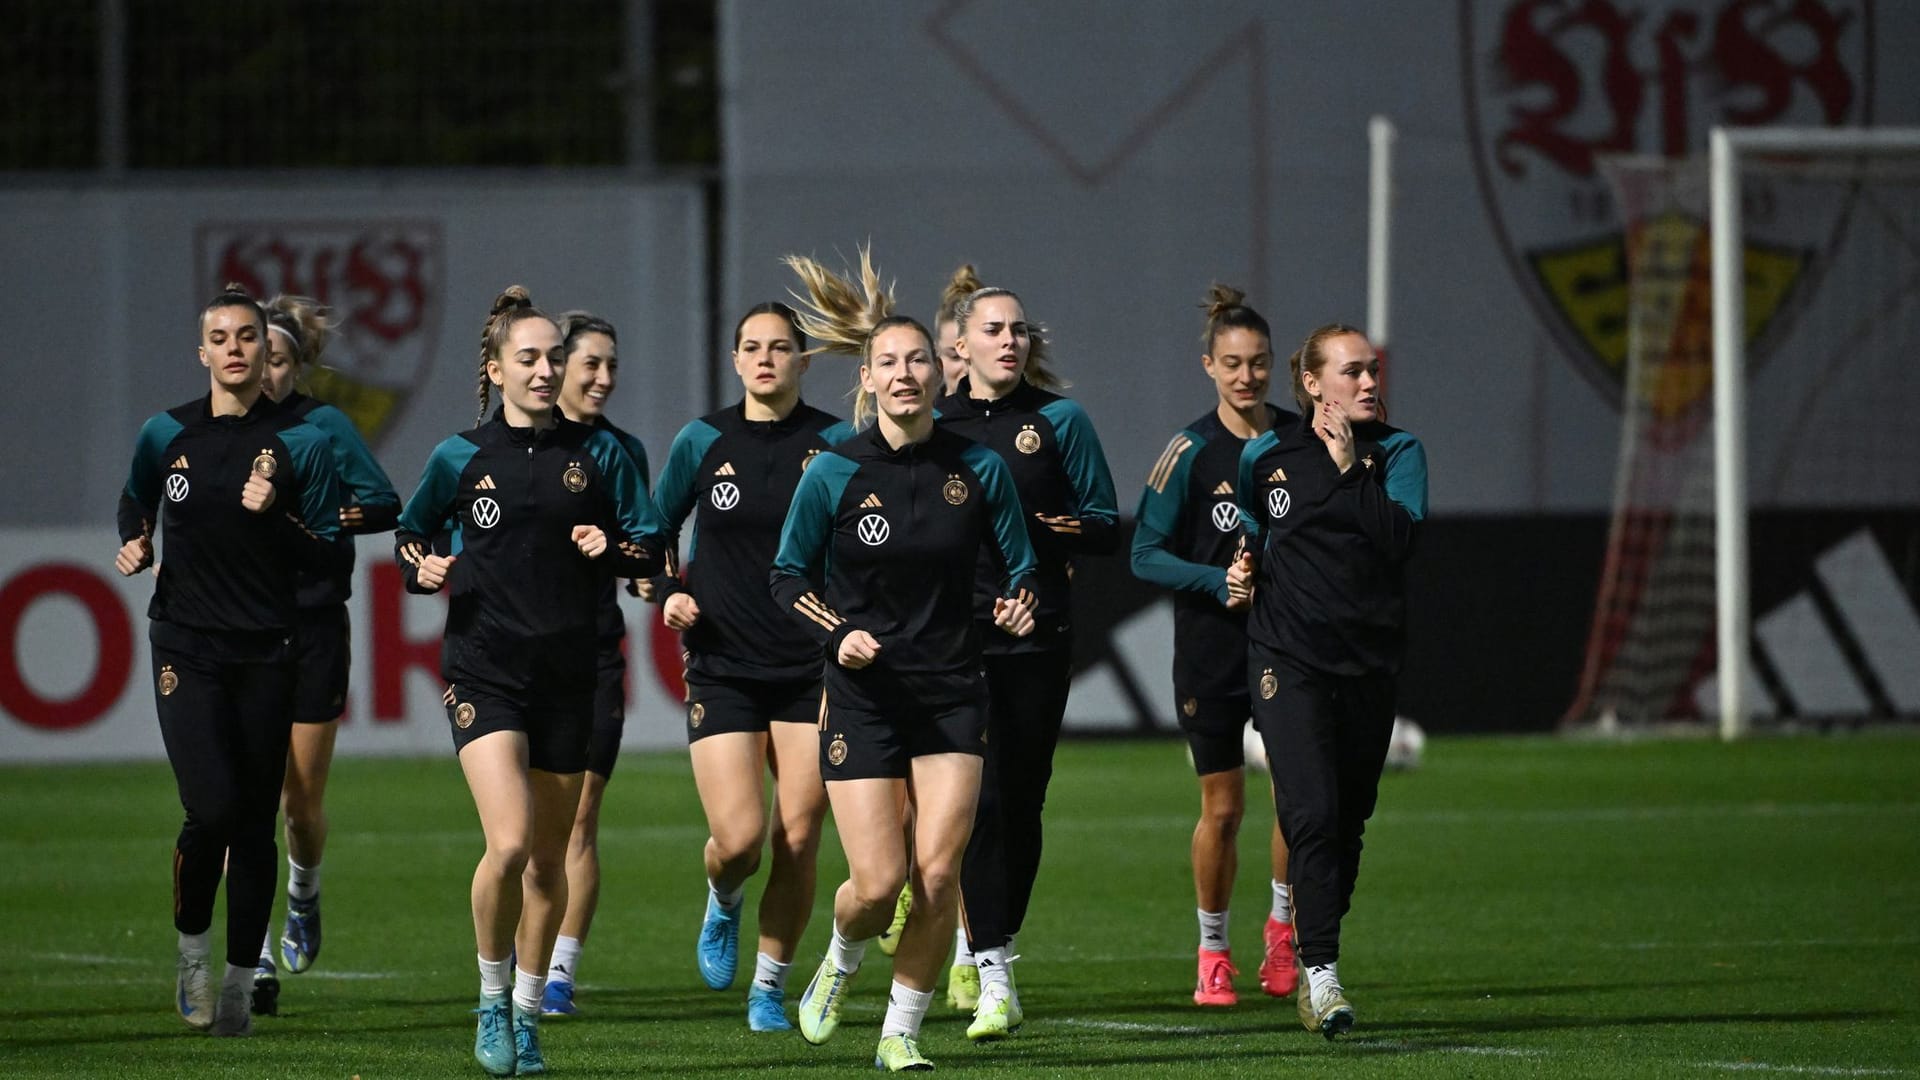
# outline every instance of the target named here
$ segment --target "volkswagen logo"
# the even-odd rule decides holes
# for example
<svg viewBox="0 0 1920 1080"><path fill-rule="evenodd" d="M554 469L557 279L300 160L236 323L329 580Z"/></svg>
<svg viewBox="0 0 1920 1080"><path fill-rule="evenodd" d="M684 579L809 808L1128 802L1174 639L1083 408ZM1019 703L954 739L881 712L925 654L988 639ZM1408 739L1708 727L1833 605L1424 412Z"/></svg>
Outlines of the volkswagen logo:
<svg viewBox="0 0 1920 1080"><path fill-rule="evenodd" d="M180 502L187 496L189 489L189 482L186 475L179 473L169 474L165 482L167 496L171 501Z"/></svg>
<svg viewBox="0 0 1920 1080"><path fill-rule="evenodd" d="M857 525L858 536L865 544L876 547L886 542L890 535L890 526L885 518L877 514L867 514L860 519Z"/></svg>
<svg viewBox="0 0 1920 1080"><path fill-rule="evenodd" d="M1237 529L1240 523L1240 514L1236 503L1223 500L1215 504L1211 512L1212 521L1218 531L1225 532L1231 532Z"/></svg>
<svg viewBox="0 0 1920 1080"><path fill-rule="evenodd" d="M1290 507L1290 496L1286 489L1277 487L1270 490L1267 496L1267 507L1270 518L1277 519L1285 516Z"/></svg>
<svg viewBox="0 0 1920 1080"><path fill-rule="evenodd" d="M471 507L470 516L475 525L484 529L490 529L500 522L501 511L498 503L489 497L482 497L475 500Z"/></svg>
<svg viewBox="0 0 1920 1080"><path fill-rule="evenodd" d="M710 492L710 502L716 510L726 511L734 508L739 504L740 492L736 485L729 481L723 481L714 485Z"/></svg>

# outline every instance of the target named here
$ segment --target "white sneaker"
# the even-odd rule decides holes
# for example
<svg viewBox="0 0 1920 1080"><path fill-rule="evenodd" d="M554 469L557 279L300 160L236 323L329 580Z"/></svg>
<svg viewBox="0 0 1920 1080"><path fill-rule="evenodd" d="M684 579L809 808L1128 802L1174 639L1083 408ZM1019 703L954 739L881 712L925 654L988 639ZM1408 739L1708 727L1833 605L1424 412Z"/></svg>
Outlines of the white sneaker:
<svg viewBox="0 0 1920 1080"><path fill-rule="evenodd" d="M210 1034L217 1037L246 1037L252 1034L251 986L249 982L223 981L214 1013Z"/></svg>
<svg viewBox="0 0 1920 1080"><path fill-rule="evenodd" d="M196 957L183 952L179 954L177 967L176 1008L183 1019L191 1028L204 1031L211 1027L215 1019L215 996L210 959L204 955Z"/></svg>

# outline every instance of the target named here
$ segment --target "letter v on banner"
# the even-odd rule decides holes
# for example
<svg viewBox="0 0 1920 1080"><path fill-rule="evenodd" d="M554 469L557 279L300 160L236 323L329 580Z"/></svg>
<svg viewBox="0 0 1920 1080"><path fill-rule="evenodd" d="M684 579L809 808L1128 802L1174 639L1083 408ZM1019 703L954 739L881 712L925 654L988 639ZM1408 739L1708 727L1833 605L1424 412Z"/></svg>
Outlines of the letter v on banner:
<svg viewBox="0 0 1920 1080"><path fill-rule="evenodd" d="M404 612L405 591L398 568L390 562L381 561L368 566L370 642L372 676L371 717L375 722L388 723L404 722L407 718L406 695L406 673L413 668L421 668L439 687L441 634L437 626L424 638L410 638L406 635Z"/></svg>

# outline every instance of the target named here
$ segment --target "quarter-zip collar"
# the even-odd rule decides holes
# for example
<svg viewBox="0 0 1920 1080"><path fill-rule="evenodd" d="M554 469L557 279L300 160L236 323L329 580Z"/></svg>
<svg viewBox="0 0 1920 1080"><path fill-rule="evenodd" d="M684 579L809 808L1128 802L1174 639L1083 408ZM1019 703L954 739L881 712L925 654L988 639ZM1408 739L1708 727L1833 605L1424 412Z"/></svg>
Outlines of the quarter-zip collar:
<svg viewBox="0 0 1920 1080"><path fill-rule="evenodd" d="M746 417L744 397L732 410L745 431L762 438L777 438L787 435L799 428L810 411L803 398L797 399L793 408L784 419L772 420L754 420Z"/></svg>
<svg viewBox="0 0 1920 1080"><path fill-rule="evenodd" d="M517 447L533 448L543 444L550 435L565 419L564 414L557 414L555 423L544 427L520 427L512 425L505 420L503 406L497 406L489 424L498 426L505 434L510 444Z"/></svg>
<svg viewBox="0 0 1920 1080"><path fill-rule="evenodd" d="M945 403L953 405L956 412L963 412L973 415L983 415L1014 410L1033 411L1037 408L1032 402L1032 397L1040 391L1023 378L1010 393L1000 398L988 400L974 397L971 392L971 374L962 376L953 393L945 399Z"/></svg>

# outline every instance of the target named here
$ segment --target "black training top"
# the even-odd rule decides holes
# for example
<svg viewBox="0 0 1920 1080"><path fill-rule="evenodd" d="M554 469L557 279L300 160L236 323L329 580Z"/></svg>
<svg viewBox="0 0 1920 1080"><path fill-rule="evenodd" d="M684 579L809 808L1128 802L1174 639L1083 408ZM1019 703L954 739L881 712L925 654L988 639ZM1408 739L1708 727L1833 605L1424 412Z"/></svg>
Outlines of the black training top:
<svg viewBox="0 0 1920 1080"><path fill-rule="evenodd" d="M155 622L200 631L260 633L277 647L295 622L298 573L334 574L351 565L352 546L339 529L340 486L326 434L262 395L247 414L213 416L210 395L155 415L145 422L138 436L130 473L118 505L118 528L122 543L159 531L164 545L154 551L159 573L148 616ZM270 478L276 497L264 512L254 513L241 506L242 488L256 471Z"/></svg>
<svg viewBox="0 0 1920 1080"><path fill-rule="evenodd" d="M970 377L962 377L954 393L938 401L939 425L993 449L1005 462L1014 480L1038 564L1039 609L1035 633L1025 639L996 634L984 639L988 653L1037 652L1071 647L1071 560L1077 555L1111 555L1118 543L1116 498L1110 470L1090 420L1077 402L1022 381L1009 395L991 402L971 397ZM976 569L975 618L990 623L993 601L1007 572L998 552L990 546L982 547ZM1063 519L1052 525L1041 523L1040 516Z"/></svg>
<svg viewBox="0 0 1920 1080"><path fill-rule="evenodd" d="M1243 533L1235 491L1241 453L1248 442L1229 431L1212 409L1175 435L1151 469L1137 509L1131 564L1136 577L1175 590L1174 685L1178 698L1244 697L1247 693L1244 659L1247 643L1246 614L1227 611L1226 571L1240 545ZM1298 417L1268 404L1270 428L1294 424Z"/></svg>
<svg viewBox="0 0 1920 1080"><path fill-rule="evenodd" d="M687 424L675 438L653 497L668 532L670 553L676 547L680 529L691 513L694 519L687 546L685 581L669 573L654 580L655 599L662 604L675 592L689 591L700 606L699 619L683 636L689 670L715 677L778 681L819 678L821 667L820 645L776 605L765 584L776 555L788 510L804 471L820 453L851 435L850 425L803 402L779 421L748 421L742 402Z"/></svg>
<svg viewBox="0 0 1920 1080"><path fill-rule="evenodd" d="M339 409L296 391L283 400L280 406L328 435L334 464L340 480L342 500L341 529L349 535L376 534L394 529L401 504L395 489L348 416ZM353 549L350 543L346 570L332 575L301 574L298 605L303 609L325 608L344 603L351 595Z"/></svg>
<svg viewBox="0 0 1920 1080"><path fill-rule="evenodd" d="M1342 475L1306 417L1250 440L1241 455L1238 489L1242 511L1259 554L1255 596L1248 623L1249 638L1310 668L1341 676L1398 672L1404 649L1405 607L1403 569L1427 506L1427 466L1423 447L1412 435L1381 422L1353 424L1354 464Z"/></svg>
<svg viewBox="0 0 1920 1080"><path fill-rule="evenodd" d="M891 448L877 425L816 457L801 478L785 522L771 577L772 596L825 652L825 686L833 702L868 709L916 709L967 700L981 690L980 634L971 608L977 550L991 547L1008 569L997 592L1009 598L1033 587L1036 565L1007 466L989 448L937 427L926 442ZM868 631L882 646L875 662L860 670L849 670L836 663L841 640L856 629ZM991 626L984 633L1010 637Z"/></svg>
<svg viewBox="0 0 1920 1080"><path fill-rule="evenodd" d="M597 616L597 631L601 652L617 652L621 641L626 635L625 617L619 605L617 579L609 579L602 589ZM651 476L648 455L639 439L602 417L596 419L592 426L609 433L626 453L637 470L642 484L650 484Z"/></svg>
<svg viewBox="0 0 1920 1080"><path fill-rule="evenodd" d="M436 531L450 527L453 556L441 673L451 682L480 685L511 696L536 687L591 694L597 618L602 593L611 577L646 577L658 567L663 533L637 466L611 433L559 417L550 428L515 428L498 409L488 423L442 441L429 458L420 485L399 516L395 553L408 591L419 593L418 568ZM575 525L596 525L606 532L608 548L599 558L581 555L570 535Z"/></svg>

